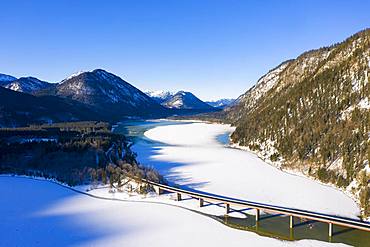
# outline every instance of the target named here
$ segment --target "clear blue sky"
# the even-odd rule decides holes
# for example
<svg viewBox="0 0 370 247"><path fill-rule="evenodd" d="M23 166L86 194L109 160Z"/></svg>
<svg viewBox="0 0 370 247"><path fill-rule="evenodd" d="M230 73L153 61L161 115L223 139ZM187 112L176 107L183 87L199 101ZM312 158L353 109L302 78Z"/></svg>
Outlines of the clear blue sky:
<svg viewBox="0 0 370 247"><path fill-rule="evenodd" d="M76 71L103 68L120 76L141 90L152 89L176 90L181 89L192 91L202 99L215 99L223 97L236 97L253 85L259 77L284 60L295 57L304 51L341 41L352 34L370 26L370 0L352 1L345 0L269 1L258 0L252 1L213 0L207 1L200 0L146 1L135 0L129 1L35 1L4 0L0 2L0 73L10 74L18 77L31 75L47 81L57 82Z"/></svg>

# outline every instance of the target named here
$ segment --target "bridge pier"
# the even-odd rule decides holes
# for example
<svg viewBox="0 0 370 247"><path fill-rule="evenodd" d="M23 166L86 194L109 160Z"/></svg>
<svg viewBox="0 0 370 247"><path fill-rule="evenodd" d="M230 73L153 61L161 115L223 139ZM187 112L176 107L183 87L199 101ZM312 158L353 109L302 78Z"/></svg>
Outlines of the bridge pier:
<svg viewBox="0 0 370 247"><path fill-rule="evenodd" d="M329 237L332 237L333 233L333 223L330 222L329 225Z"/></svg>
<svg viewBox="0 0 370 247"><path fill-rule="evenodd" d="M204 199L203 198L199 198L199 207L203 207L204 203Z"/></svg>
<svg viewBox="0 0 370 247"><path fill-rule="evenodd" d="M154 189L157 194L158 195L164 194L163 193L164 191L161 187L157 186L153 186Z"/></svg>
<svg viewBox="0 0 370 247"><path fill-rule="evenodd" d="M225 211L226 215L230 212L230 204L226 203L225 205L226 213Z"/></svg>
<svg viewBox="0 0 370 247"><path fill-rule="evenodd" d="M292 228L290 228L289 236L290 240L294 240L294 229Z"/></svg>
<svg viewBox="0 0 370 247"><path fill-rule="evenodd" d="M177 195L177 199L176 197L177 201L181 201L182 199L181 194L179 193L175 194Z"/></svg>
<svg viewBox="0 0 370 247"><path fill-rule="evenodd" d="M294 217L291 215L289 216L290 220L290 228L293 228L294 226Z"/></svg>
<svg viewBox="0 0 370 247"><path fill-rule="evenodd" d="M256 222L259 221L260 217L260 209L256 208Z"/></svg>

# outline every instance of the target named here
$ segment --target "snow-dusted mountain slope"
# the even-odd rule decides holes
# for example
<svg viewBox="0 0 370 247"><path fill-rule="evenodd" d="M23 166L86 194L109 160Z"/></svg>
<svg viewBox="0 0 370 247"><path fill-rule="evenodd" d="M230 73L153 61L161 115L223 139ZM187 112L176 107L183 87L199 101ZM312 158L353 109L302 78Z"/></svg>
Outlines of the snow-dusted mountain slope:
<svg viewBox="0 0 370 247"><path fill-rule="evenodd" d="M214 107L219 108L224 108L231 105L235 102L235 99L218 99L220 100L210 101L208 101L204 102Z"/></svg>
<svg viewBox="0 0 370 247"><path fill-rule="evenodd" d="M187 109L202 110L213 109L213 107L202 101L194 95L192 93L183 91L179 91L169 99L166 101L162 103L162 105L168 108L175 109Z"/></svg>
<svg viewBox="0 0 370 247"><path fill-rule="evenodd" d="M11 90L20 92L29 93L33 93L53 86L53 84L43 81L33 77L24 77L11 81L7 83L3 83L2 86Z"/></svg>
<svg viewBox="0 0 370 247"><path fill-rule="evenodd" d="M161 104L166 101L170 99L175 93L167 91L159 90L155 90L157 91L146 91L145 93L150 97L157 102Z"/></svg>
<svg viewBox="0 0 370 247"><path fill-rule="evenodd" d="M103 111L115 117L136 116L142 116L162 114L167 110L144 93L119 77L102 69L97 69L90 72L82 72L69 77L62 81L53 89L44 93L72 99L88 105L99 111Z"/></svg>

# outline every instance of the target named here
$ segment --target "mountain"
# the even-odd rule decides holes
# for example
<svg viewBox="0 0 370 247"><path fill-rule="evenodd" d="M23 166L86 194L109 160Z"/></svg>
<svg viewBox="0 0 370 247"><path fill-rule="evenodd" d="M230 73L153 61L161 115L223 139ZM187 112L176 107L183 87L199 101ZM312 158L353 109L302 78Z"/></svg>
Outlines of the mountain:
<svg viewBox="0 0 370 247"><path fill-rule="evenodd" d="M175 95L174 94L174 93L167 91L159 90L157 91L146 91L145 93L154 100L158 103L161 104L168 100Z"/></svg>
<svg viewBox="0 0 370 247"><path fill-rule="evenodd" d="M51 122L76 121L79 120L98 120L102 118L98 112L92 112L89 108L78 102L53 96L45 96L37 97L29 94L23 93L0 87L0 127L8 127L27 126L30 124L37 124Z"/></svg>
<svg viewBox="0 0 370 247"><path fill-rule="evenodd" d="M3 83L7 83L15 80L18 79L12 76L0 73L0 84L2 87Z"/></svg>
<svg viewBox="0 0 370 247"><path fill-rule="evenodd" d="M97 69L90 72L82 72L69 77L61 82L55 87L48 90L44 90L38 95L52 95L74 100L87 105L91 109L104 114L112 120L119 120L127 117L131 117L135 116L140 117L145 117L164 116L169 113L167 110L144 93L119 77L102 69Z"/></svg>
<svg viewBox="0 0 370 247"><path fill-rule="evenodd" d="M232 136L232 142L247 147L256 152L263 158L282 169L295 170L312 177L317 178L324 182L334 184L352 193L359 200L365 216L370 216L370 189L368 183L370 176L370 85L369 81L370 73L370 28L354 35L342 42L331 46L309 51L304 53L295 59L284 62L259 79L256 85L239 97L235 106L226 109L228 119L237 127Z"/></svg>
<svg viewBox="0 0 370 247"><path fill-rule="evenodd" d="M162 103L162 105L168 108L173 109L183 109L202 110L211 110L214 108L202 101L194 95L192 93L183 91L179 91L171 97L166 101Z"/></svg>
<svg viewBox="0 0 370 247"><path fill-rule="evenodd" d="M214 107L223 109L223 108L233 105L235 101L235 99L218 99L220 100L210 101L206 101L205 103Z"/></svg>
<svg viewBox="0 0 370 247"><path fill-rule="evenodd" d="M21 77L23 78L16 79L12 81L8 81L7 83L2 83L1 87L2 86L6 88L10 89L14 91L29 93L34 93L40 90L45 90L43 89L49 88L53 86L53 84L43 81L33 77Z"/></svg>

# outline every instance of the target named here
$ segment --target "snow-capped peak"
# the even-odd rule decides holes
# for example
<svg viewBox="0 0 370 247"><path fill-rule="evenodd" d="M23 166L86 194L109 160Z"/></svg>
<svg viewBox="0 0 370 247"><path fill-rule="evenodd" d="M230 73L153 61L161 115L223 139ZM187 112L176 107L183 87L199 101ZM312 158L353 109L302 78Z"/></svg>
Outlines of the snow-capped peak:
<svg viewBox="0 0 370 247"><path fill-rule="evenodd" d="M150 97L165 98L169 96L174 95L174 92L167 91L161 90L156 90L152 91L145 91L146 94Z"/></svg>
<svg viewBox="0 0 370 247"><path fill-rule="evenodd" d="M43 81L40 80L34 77L21 77L21 78L11 81L7 83L3 83L3 87L10 89L14 91L29 93L32 93L39 90L44 89L51 86L51 84L47 82Z"/></svg>
<svg viewBox="0 0 370 247"><path fill-rule="evenodd" d="M80 70L72 74L63 80L64 81L71 79L78 76L83 73L87 72L89 71L86 71Z"/></svg>
<svg viewBox="0 0 370 247"><path fill-rule="evenodd" d="M224 98L226 99L213 100L204 102L214 107L223 108L230 105L234 104L235 100L236 99L232 99Z"/></svg>

